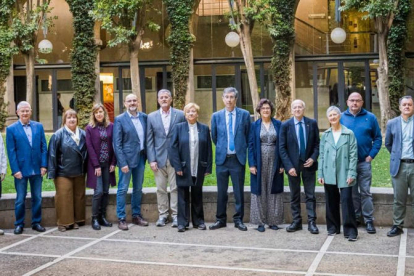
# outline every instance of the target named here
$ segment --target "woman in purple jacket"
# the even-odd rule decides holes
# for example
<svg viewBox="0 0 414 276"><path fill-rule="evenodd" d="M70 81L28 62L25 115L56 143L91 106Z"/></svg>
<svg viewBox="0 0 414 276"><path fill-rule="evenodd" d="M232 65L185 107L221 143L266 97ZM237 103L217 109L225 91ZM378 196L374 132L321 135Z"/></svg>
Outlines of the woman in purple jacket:
<svg viewBox="0 0 414 276"><path fill-rule="evenodd" d="M107 111L103 105L99 103L94 105L91 115L89 124L86 128L86 140L88 155L87 187L94 189L94 192L92 206L92 228L95 230L100 230L101 226L112 227L112 224L106 220L106 209L108 204L109 190L109 185L116 186L115 173L116 158L114 153L112 140L113 134L113 125L109 120Z"/></svg>

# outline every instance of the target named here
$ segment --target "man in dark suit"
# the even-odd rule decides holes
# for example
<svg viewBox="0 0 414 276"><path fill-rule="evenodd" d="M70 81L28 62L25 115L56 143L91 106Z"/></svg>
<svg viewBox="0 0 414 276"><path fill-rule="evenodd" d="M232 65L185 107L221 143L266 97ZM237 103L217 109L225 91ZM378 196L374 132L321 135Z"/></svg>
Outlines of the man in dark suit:
<svg viewBox="0 0 414 276"><path fill-rule="evenodd" d="M32 112L31 106L28 102L22 101L17 105L17 113L19 120L13 124L7 127L6 134L7 151L11 170L14 177L15 188L17 194L15 204L15 214L16 218L14 234L22 234L24 225L25 215L25 202L27 191L27 185L30 181L32 210L32 229L39 232L44 232L45 228L41 226L42 196L42 185L43 177L47 171L47 147L43 125L30 119Z"/></svg>
<svg viewBox="0 0 414 276"><path fill-rule="evenodd" d="M158 92L158 102L161 108L153 112L148 115L147 137L148 157L148 161L153 171L157 188L157 200L159 216L156 226L161 227L165 226L168 222L169 208L170 204L172 213L172 227L178 227L177 214L177 191L175 171L169 160L168 151L174 128L177 124L185 121L184 112L171 107L172 101L172 96L170 91L164 88ZM170 186L170 197L171 201L169 205L167 189L167 182Z"/></svg>
<svg viewBox="0 0 414 276"><path fill-rule="evenodd" d="M117 163L119 168L119 179L117 195L117 206L118 228L122 230L128 230L128 226L126 223L126 214L125 210L126 202L126 197L128 190L130 181L132 176L133 190L131 199L132 217L132 223L141 226L148 226L148 222L142 217L141 210L142 188L145 167L146 155L145 150L147 115L137 110L138 102L138 97L134 94L130 94L125 97L124 105L127 110L115 118L113 136L114 151L117 159Z"/></svg>
<svg viewBox="0 0 414 276"><path fill-rule="evenodd" d="M226 227L227 217L226 211L228 198L227 192L228 188L229 177L231 177L235 201L235 212L233 219L236 228L242 231L247 231L247 227L243 224L244 208L244 190L245 168L250 127L250 116L249 112L236 106L238 91L232 87L227 87L224 91L222 96L225 108L213 114L211 121L211 131L212 139L216 146L216 169L218 194L217 205L216 222L208 228L213 230Z"/></svg>
<svg viewBox="0 0 414 276"><path fill-rule="evenodd" d="M317 159L319 155L319 130L316 121L304 116L305 110L305 103L301 100L297 99L291 103L291 109L293 117L282 124L280 132L279 144L280 148L280 155L286 172L288 176L291 198L292 224L285 229L289 232L294 232L298 230L302 230L302 224L300 200L300 184L302 178L306 199L306 206L308 217L308 230L313 234L318 234L319 231L316 225L316 218L315 177L315 173L318 167L317 163Z"/></svg>

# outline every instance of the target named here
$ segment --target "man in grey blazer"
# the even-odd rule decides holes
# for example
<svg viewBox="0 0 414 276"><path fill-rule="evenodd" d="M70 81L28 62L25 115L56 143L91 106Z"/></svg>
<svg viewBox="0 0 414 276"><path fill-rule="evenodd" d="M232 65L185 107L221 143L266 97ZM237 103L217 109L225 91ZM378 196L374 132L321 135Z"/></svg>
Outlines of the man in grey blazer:
<svg viewBox="0 0 414 276"><path fill-rule="evenodd" d="M124 105L127 110L115 118L113 130L113 139L114 149L119 169L119 179L117 195L117 206L118 228L122 230L128 230L128 226L126 223L126 197L128 190L130 181L132 176L133 190L131 199L132 217L132 223L142 226L148 226L148 222L142 217L141 210L142 188L145 166L146 156L145 147L147 114L137 111L138 99L135 94L130 94L125 97Z"/></svg>
<svg viewBox="0 0 414 276"><path fill-rule="evenodd" d="M161 108L153 112L148 115L147 134L147 153L148 161L153 171L157 188L157 200L159 216L156 226L164 226L168 223L169 205L171 206L173 220L172 227L178 227L177 216L177 192L175 171L169 160L168 154L168 150L175 125L185 121L184 112L171 107L172 101L172 96L170 91L164 88L158 92L158 102ZM170 186L171 203L169 203L167 188L167 182Z"/></svg>
<svg viewBox="0 0 414 276"><path fill-rule="evenodd" d="M413 203L414 201L414 124L413 119L414 103L411 96L404 96L399 101L399 108L401 112L401 116L395 118L388 121L386 130L385 145L390 154L390 171L394 192L393 215L393 225L387 236L392 237L397 236L403 233L403 227L406 210L406 202L408 194L408 189L410 189L410 195Z"/></svg>
<svg viewBox="0 0 414 276"><path fill-rule="evenodd" d="M217 205L216 222L208 228L212 230L226 227L227 217L226 211L228 198L227 190L230 176L233 184L233 191L235 199L235 213L233 216L235 227L242 231L247 231L247 227L243 224L244 208L244 191L245 169L249 133L250 129L250 116L249 112L236 106L238 91L232 87L224 89L222 98L225 105L225 108L213 114L211 120L211 133L212 139L216 147L216 165L217 187L218 192Z"/></svg>

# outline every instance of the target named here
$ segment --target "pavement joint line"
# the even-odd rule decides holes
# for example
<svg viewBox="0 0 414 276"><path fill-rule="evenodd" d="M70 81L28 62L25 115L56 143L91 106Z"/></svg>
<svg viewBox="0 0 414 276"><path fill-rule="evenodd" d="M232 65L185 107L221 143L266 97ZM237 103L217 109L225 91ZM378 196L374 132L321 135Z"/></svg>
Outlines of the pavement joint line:
<svg viewBox="0 0 414 276"><path fill-rule="evenodd" d="M125 263L136 264L169 266L181 267L196 268L210 269L233 270L241 271L262 272L273 273L280 274L278 273L289 274L301 274L305 276L306 272L300 271L278 270L267 269L249 268L234 267L220 266L206 265L186 264L182 264L162 262L141 261L125 260L121 260L101 258L81 257L71 256L67 259L79 259L95 261L103 261L110 262ZM334 274L330 274L330 275L338 276Z"/></svg>
<svg viewBox="0 0 414 276"><path fill-rule="evenodd" d="M378 257L387 257L398 258L398 255L383 254L369 253L350 252L332 251L328 251L324 253L326 254L330 254L347 255L365 256Z"/></svg>
<svg viewBox="0 0 414 276"><path fill-rule="evenodd" d="M61 256L61 255L42 254L38 253L33 253L15 252L0 252L0 254L9 255L26 256L43 257L57 258Z"/></svg>
<svg viewBox="0 0 414 276"><path fill-rule="evenodd" d="M314 275L314 274L326 252L334 238L334 236L328 236L318 253L314 260L313 261L306 274L306 276L310 276Z"/></svg>
<svg viewBox="0 0 414 276"><path fill-rule="evenodd" d="M294 249L272 248L263 248L257 247L235 246L216 245L200 244L195 244L181 243L167 242L145 241L136 240L120 239L107 239L104 241L113 242L138 243L152 244L161 245L181 246L196 247L220 248L227 249L247 250L266 251L279 251L288 252L311 253L317 253L320 251L316 250L298 250Z"/></svg>
<svg viewBox="0 0 414 276"><path fill-rule="evenodd" d="M2 252L9 249L14 247L23 243L25 243L32 240L38 238L36 237L41 237L47 234L56 230L58 228L56 227L45 232L35 235L32 236L26 239L19 241L8 246L4 247L0 249L0 252Z"/></svg>
<svg viewBox="0 0 414 276"><path fill-rule="evenodd" d="M404 229L406 230L402 233L400 240L399 255L398 260L397 271L396 276L404 276L405 274L406 253L408 230L408 229Z"/></svg>
<svg viewBox="0 0 414 276"><path fill-rule="evenodd" d="M113 232L108 234L109 235L104 236L99 239L92 241L66 254L61 256L54 260L36 268L36 269L30 271L23 275L23 276L27 276L32 275L41 271L71 256L77 253L106 239L107 238L112 236L122 231L118 229ZM130 224L129 227L133 227L133 224Z"/></svg>
<svg viewBox="0 0 414 276"><path fill-rule="evenodd" d="M99 238L96 238L81 237L71 236L58 236L46 235L41 236L44 238L56 238L67 239L84 240L95 240ZM30 234L22 234L19 236L24 236L31 237L36 236L38 235ZM5 235L14 236L16 236L12 233L5 233Z"/></svg>

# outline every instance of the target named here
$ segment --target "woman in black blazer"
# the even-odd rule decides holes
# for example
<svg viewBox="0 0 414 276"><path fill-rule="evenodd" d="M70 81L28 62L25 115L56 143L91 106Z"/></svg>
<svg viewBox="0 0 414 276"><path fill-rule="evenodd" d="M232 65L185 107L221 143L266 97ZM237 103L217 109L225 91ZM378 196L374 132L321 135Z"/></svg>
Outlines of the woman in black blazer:
<svg viewBox="0 0 414 276"><path fill-rule="evenodd" d="M197 123L199 107L196 103L189 103L184 107L184 111L187 122L180 123L175 127L169 150L169 159L176 172L176 181L178 193L178 232L184 232L189 225L190 215L190 186L191 188L191 214L193 227L202 230L206 230L204 219L202 195L202 187L205 176L211 173L212 169L212 151L210 133L208 126L198 122Z"/></svg>

